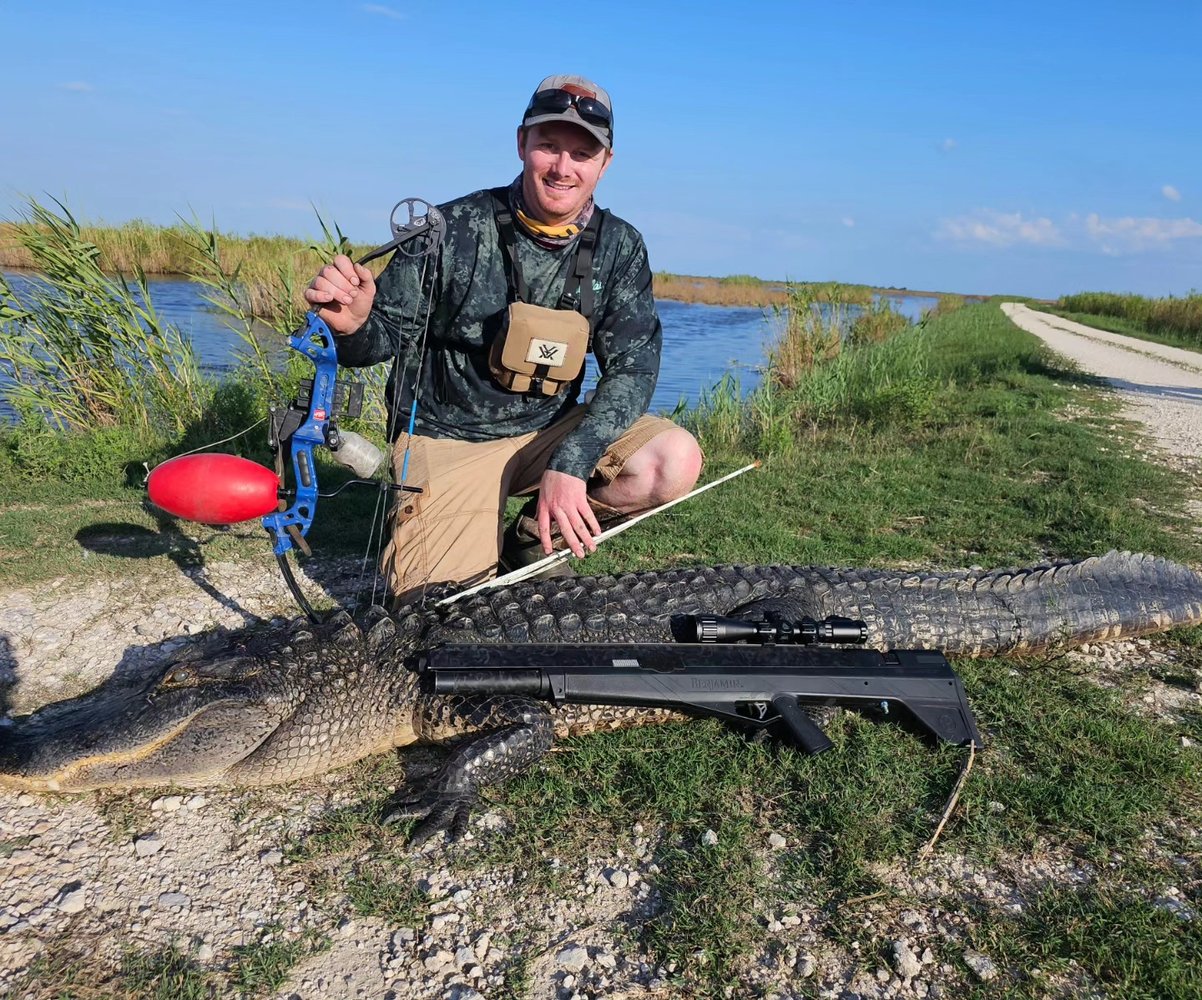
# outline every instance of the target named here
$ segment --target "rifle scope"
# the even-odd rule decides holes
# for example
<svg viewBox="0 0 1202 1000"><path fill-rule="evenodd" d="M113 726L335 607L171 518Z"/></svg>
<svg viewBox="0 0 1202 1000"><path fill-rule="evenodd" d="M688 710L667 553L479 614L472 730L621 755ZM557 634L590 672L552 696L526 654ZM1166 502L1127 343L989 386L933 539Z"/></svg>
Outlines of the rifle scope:
<svg viewBox="0 0 1202 1000"><path fill-rule="evenodd" d="M820 620L804 617L795 622L779 621L765 621L759 622L736 618L708 615L686 616L695 629L695 641L702 643L727 643L743 641L751 642L807 645L816 643L845 644L864 643L867 638L867 626L865 622L840 616L830 616Z"/></svg>

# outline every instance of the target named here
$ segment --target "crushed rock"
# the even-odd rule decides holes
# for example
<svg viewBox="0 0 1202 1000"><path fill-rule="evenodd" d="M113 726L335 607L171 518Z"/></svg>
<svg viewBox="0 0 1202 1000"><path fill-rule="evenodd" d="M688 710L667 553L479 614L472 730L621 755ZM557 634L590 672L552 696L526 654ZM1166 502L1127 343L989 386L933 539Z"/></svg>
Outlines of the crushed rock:
<svg viewBox="0 0 1202 1000"><path fill-rule="evenodd" d="M508 975L519 968L532 998L661 997L673 995L674 964L658 965L634 943L638 928L662 910L654 851L658 831L635 828L638 857L587 858L559 897L527 895L508 871L451 876L438 850L423 852L418 886L432 900L418 929L356 914L345 897L315 898L287 861L287 845L303 837L321 814L344 802L336 780L245 793L219 790L191 796L128 792L125 809L109 812L104 796L41 796L0 792L0 917L0 994L6 994L37 955L77 942L113 964L127 945L151 951L175 943L205 966L222 967L238 947L277 939L324 938L330 946L293 966L279 1000L365 997L472 1000L506 992ZM1098 874L1077 858L1049 850L988 865L946 852L874 872L905 904L857 906L860 936L824 934L828 912L822 901L806 901L747 915L763 927L763 949L749 961L738 995L891 998L954 997L967 989L964 966L982 983L1001 974L991 958L967 947L977 906L1016 912L1045 885L1085 885ZM140 675L201 646L206 629L234 628L297 614L274 562L265 559L178 569L151 568L131 579L60 580L10 593L0 605L0 686L7 712L19 715L90 689L114 675ZM1107 353L1074 343L1075 363L1114 382L1131 397L1130 416L1151 426L1166 454L1155 457L1197 474L1202 467L1202 425L1195 401L1189 414L1163 409L1182 393L1149 394L1148 387L1179 385L1164 379L1155 344L1119 352L1119 370L1106 374ZM1066 654L1084 675L1121 688L1135 710L1169 718L1198 710L1198 688L1163 682L1157 676L1173 672L1172 654L1143 639L1086 648ZM324 564L321 580L300 577L310 601L330 596L341 604L363 584L358 563ZM1185 921L1195 919L1195 909L1168 891L1154 903ZM502 821L489 812L473 820L472 835L483 843ZM769 871L786 846L776 833L758 859ZM871 957L864 942L889 942L890 968ZM1172 378L1202 382L1202 373L1177 360ZM701 843L717 844L717 834L705 830ZM1132 696L1131 672L1142 676Z"/></svg>

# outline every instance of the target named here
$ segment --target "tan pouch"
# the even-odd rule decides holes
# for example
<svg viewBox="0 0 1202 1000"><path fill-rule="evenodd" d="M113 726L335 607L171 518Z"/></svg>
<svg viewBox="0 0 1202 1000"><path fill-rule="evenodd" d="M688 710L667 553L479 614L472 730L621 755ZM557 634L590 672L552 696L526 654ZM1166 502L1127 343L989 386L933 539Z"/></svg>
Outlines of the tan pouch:
<svg viewBox="0 0 1202 1000"><path fill-rule="evenodd" d="M499 384L513 392L555 395L572 383L581 372L589 340L589 322L577 311L552 309L515 301L509 306L506 328L494 342L489 357L490 370Z"/></svg>

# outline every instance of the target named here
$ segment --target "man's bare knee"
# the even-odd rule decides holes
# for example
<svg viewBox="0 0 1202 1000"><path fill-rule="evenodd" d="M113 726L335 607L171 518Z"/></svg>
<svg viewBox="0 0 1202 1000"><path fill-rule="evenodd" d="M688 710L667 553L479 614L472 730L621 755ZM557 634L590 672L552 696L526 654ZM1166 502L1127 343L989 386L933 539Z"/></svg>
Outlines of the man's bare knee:
<svg viewBox="0 0 1202 1000"><path fill-rule="evenodd" d="M657 505L683 496L691 490L700 473L703 460L700 448L693 436L684 428L673 428L659 434L632 455L613 482L593 492L597 499L621 509L630 509Z"/></svg>

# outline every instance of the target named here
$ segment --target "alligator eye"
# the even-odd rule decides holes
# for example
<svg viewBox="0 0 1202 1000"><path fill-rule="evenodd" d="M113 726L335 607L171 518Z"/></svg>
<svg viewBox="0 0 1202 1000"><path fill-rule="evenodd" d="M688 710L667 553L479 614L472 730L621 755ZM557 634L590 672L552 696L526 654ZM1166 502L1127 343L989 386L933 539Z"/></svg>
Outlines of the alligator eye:
<svg viewBox="0 0 1202 1000"><path fill-rule="evenodd" d="M180 667L175 669L165 677L163 683L170 685L180 685L189 683L194 680L195 676L194 672L191 668L185 667Z"/></svg>

